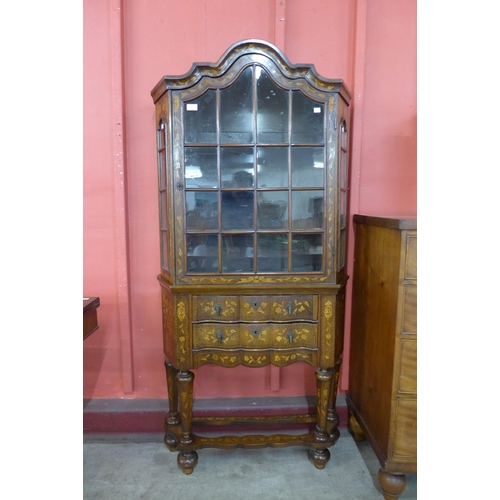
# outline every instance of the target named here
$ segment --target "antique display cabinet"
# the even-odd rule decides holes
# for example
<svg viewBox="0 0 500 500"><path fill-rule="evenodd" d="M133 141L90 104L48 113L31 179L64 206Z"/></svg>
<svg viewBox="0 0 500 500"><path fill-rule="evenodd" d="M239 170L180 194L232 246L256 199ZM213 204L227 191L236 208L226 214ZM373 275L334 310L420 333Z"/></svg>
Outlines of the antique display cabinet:
<svg viewBox="0 0 500 500"><path fill-rule="evenodd" d="M300 445L306 447L315 466L321 470L331 457L328 449L338 438L338 416L335 405L343 342L345 292L348 173L349 92L342 81L321 78L312 65L292 65L278 49L265 41L247 40L231 46L215 64L195 64L184 76L162 78L151 92L156 108L161 258L160 284L162 292L163 334L169 403L165 440L171 451L179 451L178 464L186 475L192 472L198 460L197 450L206 447L231 448ZM192 416L194 369L209 362L229 369L238 365L261 367L271 364L282 367L301 361L316 367L317 414L267 418L256 417L254 422L311 423L311 431L302 435L290 434L203 437L193 433L198 420ZM220 417L202 420L220 425L237 423L237 419Z"/></svg>

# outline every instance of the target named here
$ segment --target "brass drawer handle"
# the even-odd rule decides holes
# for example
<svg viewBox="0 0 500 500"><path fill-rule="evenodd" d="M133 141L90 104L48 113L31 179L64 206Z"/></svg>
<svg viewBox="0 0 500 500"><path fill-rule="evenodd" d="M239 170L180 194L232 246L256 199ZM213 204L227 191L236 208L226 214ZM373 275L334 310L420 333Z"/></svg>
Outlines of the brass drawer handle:
<svg viewBox="0 0 500 500"><path fill-rule="evenodd" d="M290 331L286 336L286 337L289 341L291 345L292 343L293 345L294 337L293 331Z"/></svg>
<svg viewBox="0 0 500 500"><path fill-rule="evenodd" d="M220 331L219 330L216 334L216 336L218 344L221 344L223 340L223 333Z"/></svg>

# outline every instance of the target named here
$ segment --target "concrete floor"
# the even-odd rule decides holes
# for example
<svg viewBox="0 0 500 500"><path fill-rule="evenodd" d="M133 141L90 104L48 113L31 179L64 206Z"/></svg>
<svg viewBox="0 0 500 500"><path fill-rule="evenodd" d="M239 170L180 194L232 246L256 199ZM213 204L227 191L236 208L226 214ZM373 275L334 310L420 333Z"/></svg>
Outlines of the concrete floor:
<svg viewBox="0 0 500 500"><path fill-rule="evenodd" d="M284 499L288 500L318 498L333 500L379 500L383 498L377 478L379 463L368 442L356 443L347 429L340 429L341 435L336 444L330 449L331 459L323 471L318 470L308 461L306 449L301 447L279 449L269 448L257 450L226 450L208 449L198 450L198 463L192 475L183 475L177 464L177 453L169 451L163 442L163 435L92 435L84 434L83 447L83 499L128 500L142 499L149 500L239 500L256 499L273 500ZM407 477L407 487L399 499L404 500L417 499L417 476L410 473Z"/></svg>

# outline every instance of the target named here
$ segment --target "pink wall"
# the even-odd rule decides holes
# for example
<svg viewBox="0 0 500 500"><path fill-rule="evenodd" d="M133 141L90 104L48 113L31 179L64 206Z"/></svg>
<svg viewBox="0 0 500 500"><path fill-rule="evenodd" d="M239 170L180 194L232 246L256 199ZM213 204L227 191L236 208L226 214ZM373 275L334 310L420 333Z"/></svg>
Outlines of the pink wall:
<svg viewBox="0 0 500 500"><path fill-rule="evenodd" d="M244 0L150 0L144 3L133 0L84 0L84 294L101 297L99 316L100 329L84 342L84 398L162 398L167 396L163 365L160 290L156 277L159 271L159 251L154 106L149 92L163 75L185 74L194 62L214 62L236 41L255 37L276 44L292 63L313 63L321 76L344 79L353 94L351 213L416 214L416 0L335 0L255 0L250 3ZM226 397L315 394L314 368L299 364L281 370L269 367L257 370L242 367L231 370L207 365L196 371L195 392L196 397ZM341 389L347 390L349 335L347 330Z"/></svg>

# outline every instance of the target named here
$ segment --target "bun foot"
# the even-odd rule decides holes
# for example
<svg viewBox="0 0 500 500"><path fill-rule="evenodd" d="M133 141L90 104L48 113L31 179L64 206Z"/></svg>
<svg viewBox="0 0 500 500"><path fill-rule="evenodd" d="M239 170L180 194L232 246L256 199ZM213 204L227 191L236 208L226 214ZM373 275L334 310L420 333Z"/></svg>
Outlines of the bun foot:
<svg viewBox="0 0 500 500"><path fill-rule="evenodd" d="M324 469L326 465L330 459L330 453L328 449L320 450L310 449L308 452L309 458L313 463L316 468L320 470Z"/></svg>
<svg viewBox="0 0 500 500"><path fill-rule="evenodd" d="M354 440L357 442L361 442L365 440L365 436L363 431L361 427L354 416L351 414L349 421L349 427L352 432L354 436Z"/></svg>
<svg viewBox="0 0 500 500"><path fill-rule="evenodd" d="M398 499L400 494L405 490L406 486L406 476L403 474L394 475L396 474L391 474L381 469L380 468L378 475L379 483L383 491L383 495L385 500L391 500Z"/></svg>
<svg viewBox="0 0 500 500"><path fill-rule="evenodd" d="M194 451L189 452L180 452L177 459L178 464L182 470L183 473L187 475L191 474L193 472L194 468L197 464L198 458L198 454Z"/></svg>

